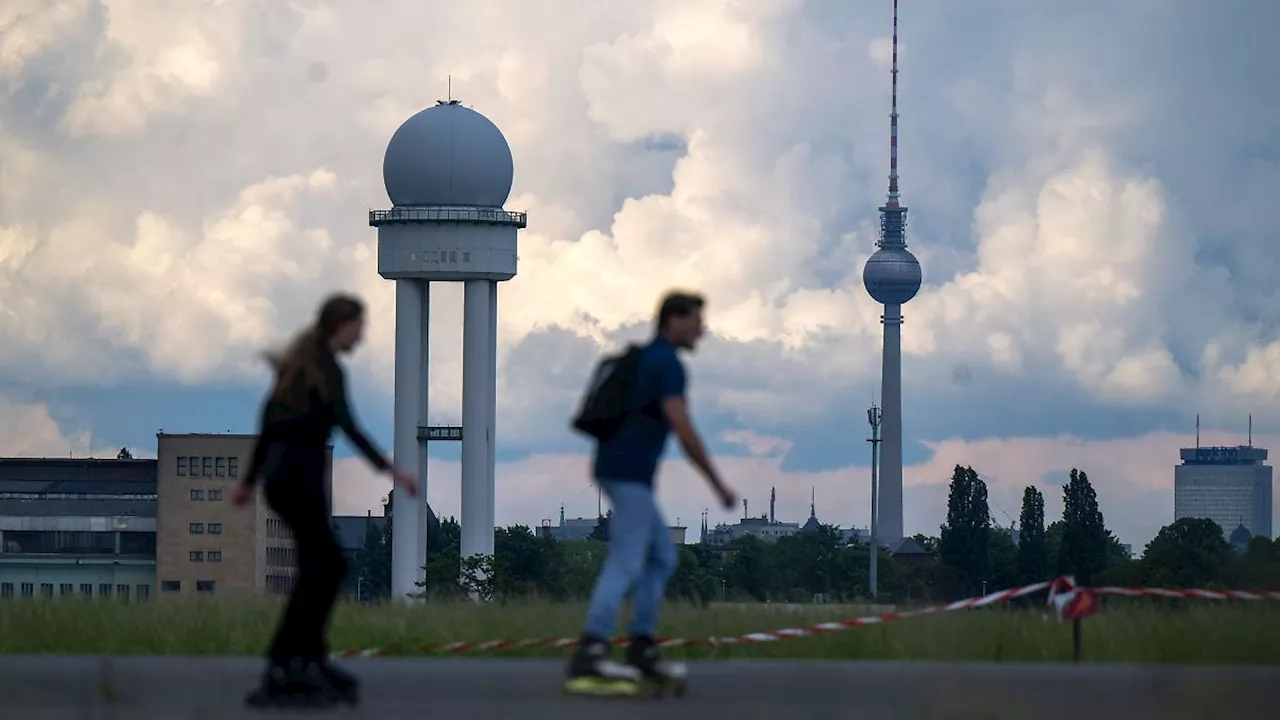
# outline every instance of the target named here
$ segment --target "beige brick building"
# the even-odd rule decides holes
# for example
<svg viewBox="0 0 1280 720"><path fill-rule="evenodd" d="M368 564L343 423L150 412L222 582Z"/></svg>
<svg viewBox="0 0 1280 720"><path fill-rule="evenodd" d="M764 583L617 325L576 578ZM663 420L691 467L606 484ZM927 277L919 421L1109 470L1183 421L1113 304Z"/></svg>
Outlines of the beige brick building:
<svg viewBox="0 0 1280 720"><path fill-rule="evenodd" d="M256 436L241 434L157 434L157 496L156 579L160 596L238 596L286 593L292 586L296 565L293 543L283 522L268 508L260 486L252 505L239 509L230 503L231 491L240 479L239 473L247 468ZM327 451L326 488L332 498L332 445Z"/></svg>

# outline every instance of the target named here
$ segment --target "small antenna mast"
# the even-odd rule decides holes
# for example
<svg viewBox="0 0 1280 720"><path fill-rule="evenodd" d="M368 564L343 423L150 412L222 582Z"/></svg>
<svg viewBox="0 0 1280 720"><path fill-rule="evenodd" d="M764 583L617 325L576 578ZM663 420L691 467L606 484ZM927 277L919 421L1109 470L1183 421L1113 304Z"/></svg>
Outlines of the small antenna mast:
<svg viewBox="0 0 1280 720"><path fill-rule="evenodd" d="M1251 412L1248 417L1248 447L1252 448L1252 417Z"/></svg>
<svg viewBox="0 0 1280 720"><path fill-rule="evenodd" d="M451 74L447 74L447 98L450 102L452 101L451 84Z"/></svg>
<svg viewBox="0 0 1280 720"><path fill-rule="evenodd" d="M1196 443L1195 448L1199 449L1201 445L1200 440L1200 416L1198 413L1196 416Z"/></svg>

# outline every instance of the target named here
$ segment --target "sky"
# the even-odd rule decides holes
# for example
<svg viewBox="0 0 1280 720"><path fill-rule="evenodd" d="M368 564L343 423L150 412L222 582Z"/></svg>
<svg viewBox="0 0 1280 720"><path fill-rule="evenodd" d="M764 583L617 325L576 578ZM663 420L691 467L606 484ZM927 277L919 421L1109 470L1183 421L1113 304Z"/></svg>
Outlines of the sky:
<svg viewBox="0 0 1280 720"><path fill-rule="evenodd" d="M688 360L691 408L726 478L758 516L776 487L780 517L803 523L813 496L821 521L866 527L870 513L866 409L876 397L880 357L879 309L861 286L887 188L890 0L429 1L257 3L250 0L6 0L0 4L0 455L155 455L155 432L251 432L268 376L258 352L285 342L333 289L357 292L370 304L367 342L348 364L356 412L380 446L391 450L393 285L376 274L376 238L366 211L390 206L380 175L384 148L399 123L451 92L502 129L513 151L516 178L506 209L528 212L517 277L500 288L497 520L502 525L596 515L585 441L569 432L569 417L596 357L647 334L657 297L671 285L705 291L710 336ZM903 311L906 530L937 534L953 465L972 465L987 481L997 522L1016 520L1024 486L1044 491L1050 521L1060 515L1062 479L1073 466L1089 473L1109 528L1138 550L1172 517L1172 468L1201 416L1203 443L1244 444L1251 412L1256 446L1280 446L1280 205L1280 57L1272 46L1280 5L1186 0L905 0L901 13L901 182L910 248L923 264L924 288ZM461 422L461 287L432 287L430 403L433 423ZM658 484L669 519L696 530L705 507L710 523L734 522L671 444ZM336 438L336 512L376 511L389 486ZM456 516L460 503L458 449L433 447L427 495L439 514Z"/></svg>

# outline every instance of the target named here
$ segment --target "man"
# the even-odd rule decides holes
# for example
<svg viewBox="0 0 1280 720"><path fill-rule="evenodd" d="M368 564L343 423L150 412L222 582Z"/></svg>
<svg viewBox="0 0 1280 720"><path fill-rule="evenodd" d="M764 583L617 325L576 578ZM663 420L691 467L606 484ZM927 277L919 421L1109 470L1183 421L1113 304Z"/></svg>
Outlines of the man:
<svg viewBox="0 0 1280 720"><path fill-rule="evenodd" d="M718 476L691 421L685 399L686 373L677 352L681 349L692 351L703 332L703 299L700 295L672 292L662 299L656 320L656 336L639 351L629 405L640 410L628 414L615 434L598 444L592 475L610 500L614 512L609 526L608 555L594 588L579 649L568 668L567 690L583 692L629 692L638 678L664 680L667 668L660 660L655 640L658 611L678 558L655 494L655 476L669 433L674 432L689 459L701 471L726 509L734 508L735 497ZM634 605L624 666L609 660L609 640L613 635L620 606L630 590Z"/></svg>

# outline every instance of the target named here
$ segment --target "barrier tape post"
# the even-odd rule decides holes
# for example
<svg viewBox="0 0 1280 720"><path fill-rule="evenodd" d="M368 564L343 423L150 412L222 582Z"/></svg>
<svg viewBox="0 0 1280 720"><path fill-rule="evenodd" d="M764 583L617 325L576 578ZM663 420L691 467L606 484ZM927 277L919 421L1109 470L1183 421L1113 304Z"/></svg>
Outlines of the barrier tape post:
<svg viewBox="0 0 1280 720"><path fill-rule="evenodd" d="M1051 584L1046 604L1054 609L1059 622L1070 620L1072 624L1072 662L1078 664L1082 658L1082 619L1098 612L1097 591L1093 588L1083 588L1076 586L1074 576L1064 576L1056 580Z"/></svg>

